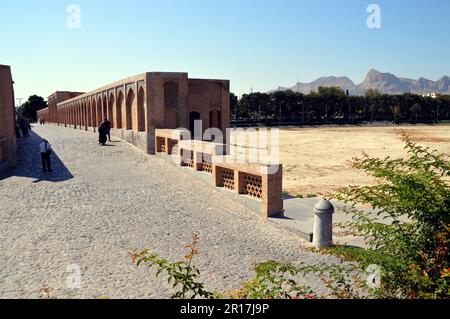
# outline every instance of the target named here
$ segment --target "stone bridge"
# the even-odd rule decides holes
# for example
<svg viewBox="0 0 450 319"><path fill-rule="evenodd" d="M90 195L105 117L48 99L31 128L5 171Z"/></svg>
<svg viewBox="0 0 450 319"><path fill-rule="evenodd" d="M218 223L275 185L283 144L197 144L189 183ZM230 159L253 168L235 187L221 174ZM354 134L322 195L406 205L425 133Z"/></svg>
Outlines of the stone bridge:
<svg viewBox="0 0 450 319"><path fill-rule="evenodd" d="M172 291L160 280L155 279L153 274L132 265L129 255L130 250L147 248L173 261L180 260L184 255L183 246L195 234L200 236L200 254L195 261L201 270L208 289L218 290L238 288L242 282L252 278L252 263L271 259L308 262L335 261L330 257L318 256L300 249L305 243L302 239L264 222L254 213L159 158L145 154L118 138L114 138L108 147L98 147L96 134L82 130L74 130L59 126L34 126L32 137L18 140L18 164L16 169L0 178L0 294L2 298L12 297L41 298L40 289L45 285L52 289L52 296L59 298L154 298L169 297ZM43 137L54 146L53 173L45 174L41 172L38 144ZM74 264L81 268L81 289L69 290L66 284L68 266Z"/></svg>

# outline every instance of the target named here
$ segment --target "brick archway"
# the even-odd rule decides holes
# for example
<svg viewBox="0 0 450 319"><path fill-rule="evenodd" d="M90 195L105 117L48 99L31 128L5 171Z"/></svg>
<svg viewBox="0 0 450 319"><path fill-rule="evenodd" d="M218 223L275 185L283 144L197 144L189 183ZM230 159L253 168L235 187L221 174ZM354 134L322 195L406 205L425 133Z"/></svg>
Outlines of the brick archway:
<svg viewBox="0 0 450 319"><path fill-rule="evenodd" d="M119 92L116 103L115 112L116 117L115 118L115 128L121 129L123 125L122 122L122 112L124 101L124 96L122 91L119 91Z"/></svg>
<svg viewBox="0 0 450 319"><path fill-rule="evenodd" d="M103 121L102 106L102 99L99 97L97 101L97 113L96 122L96 126L99 127Z"/></svg>
<svg viewBox="0 0 450 319"><path fill-rule="evenodd" d="M211 110L209 114L209 127L212 128L217 128L222 130L221 111L219 110Z"/></svg>
<svg viewBox="0 0 450 319"><path fill-rule="evenodd" d="M92 117L92 121L91 123L92 127L97 127L97 110L96 103L94 99L92 99L91 102L91 109Z"/></svg>
<svg viewBox="0 0 450 319"><path fill-rule="evenodd" d="M201 116L199 112L195 111L193 111L189 113L189 131L190 129L192 139L194 139L194 135L195 121L197 120L201 120Z"/></svg>
<svg viewBox="0 0 450 319"><path fill-rule="evenodd" d="M146 130L145 125L146 121L145 120L145 92L142 86L139 90L138 94L137 107L137 130L140 131L144 131Z"/></svg>
<svg viewBox="0 0 450 319"><path fill-rule="evenodd" d="M135 95L132 89L130 89L127 95L125 111L125 129L129 130L133 129L133 116L132 108L133 110L133 105L135 102Z"/></svg>
<svg viewBox="0 0 450 319"><path fill-rule="evenodd" d="M108 119L108 113L107 98L105 95L102 99L102 117L101 122L104 123L102 122L106 119Z"/></svg>
<svg viewBox="0 0 450 319"><path fill-rule="evenodd" d="M113 94L111 93L109 97L108 104L108 119L111 123L112 127L115 127L115 121L113 113L114 111L113 112L115 105L115 99Z"/></svg>

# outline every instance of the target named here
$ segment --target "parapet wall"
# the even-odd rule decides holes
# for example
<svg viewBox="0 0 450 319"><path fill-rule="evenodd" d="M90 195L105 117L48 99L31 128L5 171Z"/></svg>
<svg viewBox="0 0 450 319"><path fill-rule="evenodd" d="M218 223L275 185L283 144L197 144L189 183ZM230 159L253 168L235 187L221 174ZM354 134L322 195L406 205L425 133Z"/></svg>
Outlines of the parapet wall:
<svg viewBox="0 0 450 319"><path fill-rule="evenodd" d="M178 130L156 130L155 135L156 152L175 165L199 173L193 175L259 214L264 219L277 216L283 216L282 183L282 164L272 165L248 162L243 161L240 156L224 155L227 147L223 144L191 140L183 140L183 133Z"/></svg>

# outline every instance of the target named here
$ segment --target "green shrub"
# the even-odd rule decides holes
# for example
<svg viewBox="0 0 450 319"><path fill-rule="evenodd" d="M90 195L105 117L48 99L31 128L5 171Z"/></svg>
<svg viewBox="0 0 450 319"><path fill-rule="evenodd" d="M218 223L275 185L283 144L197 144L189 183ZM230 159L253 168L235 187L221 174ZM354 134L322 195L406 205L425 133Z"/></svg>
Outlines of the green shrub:
<svg viewBox="0 0 450 319"><path fill-rule="evenodd" d="M203 283L199 281L200 276L200 272L192 263L194 256L198 254L198 251L196 247L198 243L198 237L194 236L192 243L185 246L190 252L185 256L183 261L179 262L171 263L164 259L160 259L158 255L152 254L147 250L138 253L133 251L131 254L131 260L138 266L144 265L150 268L156 266L158 269L156 275L157 277L164 273L166 273L168 283L171 284L173 289L177 291L172 295L172 299L188 299L201 298L210 299L214 297L214 294L205 290Z"/></svg>
<svg viewBox="0 0 450 319"><path fill-rule="evenodd" d="M352 248L337 248L333 251L343 255L346 259L356 261L363 267L373 264L380 265L383 269L380 293L381 298L449 298L449 267L450 183L450 163L444 155L418 145L404 135L405 148L409 155L407 159L378 159L365 156L353 159L353 167L363 171L374 177L378 183L374 186L355 186L344 188L332 196L354 206L346 212L353 215L353 221L345 225L347 229L365 238L368 248L364 250ZM368 205L380 212L377 218L354 208L357 204ZM380 219L389 219L389 223L381 222Z"/></svg>
<svg viewBox="0 0 450 319"><path fill-rule="evenodd" d="M352 162L354 168L364 171L375 178L377 182L375 186L353 186L341 189L331 196L353 206L345 211L353 216L352 221L341 225L351 234L365 238L367 249L341 246L323 250L309 249L320 254L334 255L341 260L336 264L324 263L316 265L282 263L274 261L263 262L255 265L255 278L245 284L238 290L218 293L206 291L203 284L199 281L200 271L192 265L193 257L199 252L196 248L198 237L194 237L193 243L186 246L189 253L182 262L171 263L146 251L132 254L133 263L158 268L157 276L164 272L176 291L172 298L241 298L254 299L281 298L285 299L304 298L450 298L450 264L449 248L450 212L450 163L444 155L418 145L404 135L405 148L409 155L407 159L376 159L365 155L361 158L354 158ZM299 279L309 274L316 276L329 290L328 294L320 295L307 286L299 284ZM378 285L371 285L366 268L376 264L381 270ZM376 218L366 212L358 210L356 205L369 205L379 212Z"/></svg>

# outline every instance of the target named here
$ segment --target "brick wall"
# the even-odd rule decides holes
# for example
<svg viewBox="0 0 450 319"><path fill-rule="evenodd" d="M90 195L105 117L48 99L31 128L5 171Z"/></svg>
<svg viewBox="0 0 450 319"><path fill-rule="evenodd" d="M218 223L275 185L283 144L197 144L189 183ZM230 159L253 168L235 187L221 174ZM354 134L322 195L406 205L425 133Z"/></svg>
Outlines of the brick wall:
<svg viewBox="0 0 450 319"><path fill-rule="evenodd" d="M16 162L16 148L15 125L15 109L13 85L11 70L9 66L0 65L0 162L3 162L3 166L14 166Z"/></svg>

